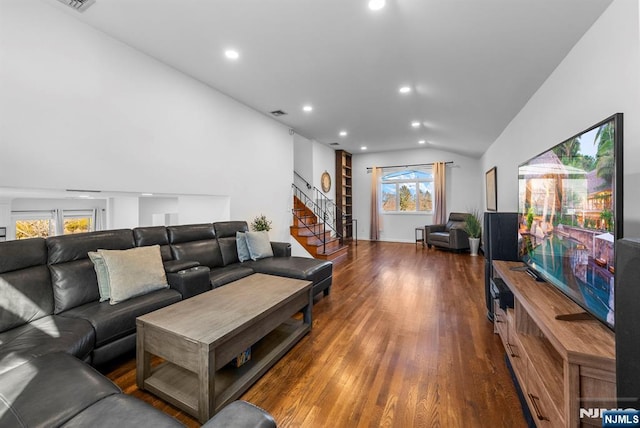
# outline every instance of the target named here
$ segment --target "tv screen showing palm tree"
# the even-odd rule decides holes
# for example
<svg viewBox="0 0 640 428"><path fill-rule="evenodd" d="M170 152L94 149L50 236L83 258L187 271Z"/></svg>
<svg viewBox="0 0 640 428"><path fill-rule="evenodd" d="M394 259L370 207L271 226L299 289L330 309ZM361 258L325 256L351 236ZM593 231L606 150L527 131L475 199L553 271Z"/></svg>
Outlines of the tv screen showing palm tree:
<svg viewBox="0 0 640 428"><path fill-rule="evenodd" d="M552 284L577 303L589 313L613 330L615 322L614 310L615 240L622 236L622 114L618 113L531 159L519 166L519 238L520 258L543 279Z"/></svg>

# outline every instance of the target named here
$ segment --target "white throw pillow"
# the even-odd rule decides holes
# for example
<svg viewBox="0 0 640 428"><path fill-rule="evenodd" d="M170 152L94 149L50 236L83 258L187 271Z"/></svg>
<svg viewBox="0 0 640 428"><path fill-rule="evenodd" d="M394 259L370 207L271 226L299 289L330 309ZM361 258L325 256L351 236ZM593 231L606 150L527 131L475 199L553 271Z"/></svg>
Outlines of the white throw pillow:
<svg viewBox="0 0 640 428"><path fill-rule="evenodd" d="M258 232L245 232L245 235L251 259L256 260L264 258L273 257L273 252L267 231L260 231Z"/></svg>
<svg viewBox="0 0 640 428"><path fill-rule="evenodd" d="M159 245L141 247L125 250L98 250L107 273L109 294L109 302L113 305L137 296L143 295L153 291L169 287L163 265ZM94 265L99 276L99 262L94 261Z"/></svg>

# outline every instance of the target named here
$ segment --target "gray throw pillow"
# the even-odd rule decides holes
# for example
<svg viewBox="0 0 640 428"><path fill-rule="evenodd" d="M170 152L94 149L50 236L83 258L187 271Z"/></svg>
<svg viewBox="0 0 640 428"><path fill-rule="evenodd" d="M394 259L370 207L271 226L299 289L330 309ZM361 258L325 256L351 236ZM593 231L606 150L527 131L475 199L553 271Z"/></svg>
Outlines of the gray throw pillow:
<svg viewBox="0 0 640 428"><path fill-rule="evenodd" d="M100 302L106 301L110 299L109 277L107 268L104 262L102 255L98 252L88 252L88 256L93 263L97 278L100 298Z"/></svg>
<svg viewBox="0 0 640 428"><path fill-rule="evenodd" d="M251 259L255 261L256 260L264 258L273 257L273 252L267 231L260 231L258 232L245 232L245 235Z"/></svg>
<svg viewBox="0 0 640 428"><path fill-rule="evenodd" d="M165 273L159 245L141 247L124 250L97 250L101 257L104 267L97 267L101 264L94 261L97 275L103 275L103 280L108 277L109 303L113 305L137 296L143 295L157 290L169 287ZM97 272L101 269L106 269L106 274Z"/></svg>
<svg viewBox="0 0 640 428"><path fill-rule="evenodd" d="M247 244L247 241L244 232L236 232L236 240L238 257L240 262L249 261L251 258Z"/></svg>

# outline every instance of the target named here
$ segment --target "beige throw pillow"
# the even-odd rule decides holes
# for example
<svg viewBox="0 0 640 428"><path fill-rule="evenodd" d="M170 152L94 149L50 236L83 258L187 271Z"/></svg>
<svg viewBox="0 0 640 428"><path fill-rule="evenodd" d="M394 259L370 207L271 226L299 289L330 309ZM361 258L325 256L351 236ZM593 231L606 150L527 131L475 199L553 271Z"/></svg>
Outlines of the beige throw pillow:
<svg viewBox="0 0 640 428"><path fill-rule="evenodd" d="M113 305L137 296L143 295L153 291L169 287L166 278L159 245L141 247L125 250L97 250L102 259L103 267L107 273L109 293L109 302Z"/></svg>

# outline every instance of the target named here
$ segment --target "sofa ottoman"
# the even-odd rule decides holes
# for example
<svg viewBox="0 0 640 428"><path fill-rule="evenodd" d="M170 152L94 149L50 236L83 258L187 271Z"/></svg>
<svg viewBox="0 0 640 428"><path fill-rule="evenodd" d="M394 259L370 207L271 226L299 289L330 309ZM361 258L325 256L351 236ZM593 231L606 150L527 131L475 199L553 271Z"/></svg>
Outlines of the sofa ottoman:
<svg viewBox="0 0 640 428"><path fill-rule="evenodd" d="M313 296L322 291L325 296L329 295L332 281L332 270L333 266L332 262L309 258L293 256L287 257L271 257L243 263L250 266L255 272L311 281L313 282Z"/></svg>

